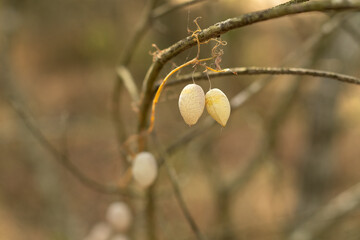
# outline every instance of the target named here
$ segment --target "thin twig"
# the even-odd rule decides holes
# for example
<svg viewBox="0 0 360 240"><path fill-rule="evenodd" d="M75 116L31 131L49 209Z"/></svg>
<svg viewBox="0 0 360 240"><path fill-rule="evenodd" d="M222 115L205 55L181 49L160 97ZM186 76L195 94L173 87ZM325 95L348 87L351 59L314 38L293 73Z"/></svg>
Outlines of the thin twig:
<svg viewBox="0 0 360 240"><path fill-rule="evenodd" d="M34 137L45 149L49 151L58 162L64 167L75 177L82 183L86 186L98 192L109 194L117 194L134 197L139 195L126 189L121 188L115 185L108 185L102 184L88 177L76 166L70 161L66 154L64 154L56 149L48 140L42 133L29 119L25 112L15 101L10 99L6 99L9 104L23 122L24 124Z"/></svg>
<svg viewBox="0 0 360 240"><path fill-rule="evenodd" d="M282 122L286 119L287 114L296 98L297 94L299 91L299 79L297 78L288 91L289 92L284 93L275 110L273 115L266 123L264 132L265 134L260 145L259 149L257 149L255 154L243 171L233 180L228 184L226 188L228 191L232 191L237 190L244 186L251 178L255 174L266 158L271 150L275 148L276 142L276 138L277 134Z"/></svg>
<svg viewBox="0 0 360 240"><path fill-rule="evenodd" d="M161 148L161 143L160 143L158 138L156 132L152 132L151 136L153 141L156 145L157 147L154 149L156 150L158 155L159 155L159 166L164 165L165 165L165 169L169 177L175 196L175 197L184 216L190 227L198 240L206 240L206 238L200 230L197 224L191 214L187 206L180 188L176 173L174 169L169 165L167 161L169 154Z"/></svg>
<svg viewBox="0 0 360 240"><path fill-rule="evenodd" d="M166 160L167 159L163 159L164 165L174 191L175 196L177 200L183 214L190 226L192 230L196 236L198 240L204 240L206 239L202 233L201 232L190 212L185 202L181 192L179 184L177 178L176 173L174 169L170 167Z"/></svg>
<svg viewBox="0 0 360 240"><path fill-rule="evenodd" d="M316 70L312 69L300 68L262 67L241 67L237 68L231 68L225 69L221 72L211 72L203 73L205 72L200 72L193 74L182 75L176 77L176 80L168 82L166 86L171 86L189 82L193 80L208 80L207 76L212 78L225 76L244 75L299 75L317 77L321 77L325 78L353 84L360 85L360 78L328 71Z"/></svg>
<svg viewBox="0 0 360 240"><path fill-rule="evenodd" d="M134 80L128 68L123 65L117 67L116 72L119 78L121 78L132 99L132 100L136 105L140 99L138 90Z"/></svg>
<svg viewBox="0 0 360 240"><path fill-rule="evenodd" d="M162 17L175 11L179 9L181 9L191 5L194 5L208 0L189 0L184 2L176 3L172 2L166 3L154 9L152 13L152 19L156 19Z"/></svg>
<svg viewBox="0 0 360 240"><path fill-rule="evenodd" d="M340 11L360 8L360 2L349 2L341 1L340 3L336 3L333 1L311 1L299 4L286 5L246 14L217 23L203 30L197 34L196 39L193 35L179 41L156 55L155 60L148 71L143 82L142 91L143 98L140 107L140 111L138 125L138 131L140 132L146 128L148 117L148 111L151 104L153 87L157 77L166 62L191 47L197 44L197 39L201 42L217 37L229 31L259 22L277 18L289 15L302 13L306 12L335 10Z"/></svg>
<svg viewBox="0 0 360 240"><path fill-rule="evenodd" d="M113 123L115 127L117 139L118 144L120 152L123 156L127 154L122 150L122 145L126 137L125 131L124 124L121 117L120 110L120 98L121 94L122 84L123 83L128 91L131 95L133 99L138 91L135 82L132 77L129 71L127 75L117 74L115 81L115 85L113 89L112 96L112 113ZM157 0L148 0L143 15L137 25L135 26L133 34L128 38L128 42L123 49L123 52L120 58L119 66L124 69L128 66L137 47L145 33L151 21L151 14ZM129 167L129 163L125 157L124 160L125 167Z"/></svg>
<svg viewBox="0 0 360 240"><path fill-rule="evenodd" d="M346 22L348 21L344 22L343 27L345 30L357 44L358 46L359 48L360 46L359 42L360 38L360 34L359 31L355 28L348 22Z"/></svg>
<svg viewBox="0 0 360 240"><path fill-rule="evenodd" d="M147 30L152 21L152 13L155 6L157 0L148 0L143 13L134 29L134 31L131 36L131 37L128 38L128 42L127 43L124 47L123 52L120 59L120 65L122 65L127 66L130 62L134 54L135 50L140 42L140 41Z"/></svg>
<svg viewBox="0 0 360 240"><path fill-rule="evenodd" d="M312 240L314 239L325 230L332 226L342 218L355 210L360 207L360 183L357 183L356 185L345 191L332 200L326 205L321 208L307 221L294 230L290 236L289 236L288 240Z"/></svg>

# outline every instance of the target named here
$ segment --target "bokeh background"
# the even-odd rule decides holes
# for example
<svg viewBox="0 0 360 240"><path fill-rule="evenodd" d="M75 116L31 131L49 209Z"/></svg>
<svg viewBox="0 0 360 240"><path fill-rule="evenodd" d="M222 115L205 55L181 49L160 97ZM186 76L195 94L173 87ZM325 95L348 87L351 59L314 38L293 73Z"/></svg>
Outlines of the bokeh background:
<svg viewBox="0 0 360 240"><path fill-rule="evenodd" d="M28 117L60 152L66 152L72 162L87 176L99 182L117 184L125 170L124 157L119 153L111 105L116 76L115 70L125 46L130 38L145 6L145 0L1 0L0 5L0 226L0 239L8 240L83 239L97 223L105 221L106 208L112 201L121 200L128 203L134 215L134 223L129 233L129 239L146 239L145 200L100 193L84 185L55 160L52 154L37 141L8 101L8 96L23 106ZM341 193L360 182L360 87L327 79L290 76L274 76L266 85L232 113L227 126L223 129L218 125L208 128L179 147L167 160L176 171L179 184L190 211L203 233L211 239L287 239L293 232ZM271 66L304 67L332 71L360 77L360 14L352 12L336 14L317 12L297 15L256 24L224 34L221 38L226 41L221 67ZM260 1L208 0L175 11L156 20L147 31L133 55L129 68L139 88L152 61L153 43L162 49L189 35L187 29L197 29L192 20L200 16L198 23L203 28L225 19L249 12L274 6L284 1ZM195 238L180 210L166 173L161 167L155 189L156 232L158 239L191 239ZM202 127L206 121L206 113L191 130L183 121L178 110L177 100L183 84L165 89L158 104L155 129L158 141L149 145L165 149L184 133ZM360 239L360 211L354 209L341 218L322 220L326 226L319 234L317 239ZM267 76L235 76L211 79L212 87L220 88L230 99ZM128 137L136 132L138 112L127 91L121 90L120 111L125 133ZM196 55L195 47L172 59L161 72L162 78L174 67ZM202 47L202 57L210 56L213 42ZM205 89L209 89L209 81L197 82ZM179 1L159 0L156 6ZM192 68L181 70L180 74L192 72ZM130 187L143 191L131 181Z"/></svg>

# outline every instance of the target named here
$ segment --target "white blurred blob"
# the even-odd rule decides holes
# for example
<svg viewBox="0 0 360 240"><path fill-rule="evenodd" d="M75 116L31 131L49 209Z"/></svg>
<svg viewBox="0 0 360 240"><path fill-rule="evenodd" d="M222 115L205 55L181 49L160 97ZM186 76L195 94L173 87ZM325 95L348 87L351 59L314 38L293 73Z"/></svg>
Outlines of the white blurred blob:
<svg viewBox="0 0 360 240"><path fill-rule="evenodd" d="M135 181L141 186L145 188L150 186L155 180L157 176L158 166L157 168L157 163L154 156L151 153L147 152L142 152L138 154L137 154L133 162L132 170Z"/></svg>
<svg viewBox="0 0 360 240"><path fill-rule="evenodd" d="M117 234L115 235L108 240L129 240L129 238L125 235L121 234Z"/></svg>
<svg viewBox="0 0 360 240"><path fill-rule="evenodd" d="M131 224L132 220L132 215L130 209L127 204L126 204L122 202L115 202L111 204L110 204L107 210L106 215L106 219L109 223L115 230L120 232L124 232L128 230Z"/></svg>
<svg viewBox="0 0 360 240"><path fill-rule="evenodd" d="M111 227L106 223L101 222L101 223L96 224L90 231L88 235L83 239L85 240L106 240L110 237L112 230L111 232Z"/></svg>

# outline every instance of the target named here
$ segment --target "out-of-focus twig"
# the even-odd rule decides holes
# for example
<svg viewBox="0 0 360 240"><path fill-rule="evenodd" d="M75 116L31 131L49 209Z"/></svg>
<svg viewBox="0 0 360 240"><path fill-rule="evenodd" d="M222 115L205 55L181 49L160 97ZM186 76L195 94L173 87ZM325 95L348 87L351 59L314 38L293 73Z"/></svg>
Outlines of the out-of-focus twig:
<svg viewBox="0 0 360 240"><path fill-rule="evenodd" d="M349 34L352 39L353 37L353 39L358 45L360 47L359 41L360 39L360 32L355 28L347 21L345 21L343 25L344 30Z"/></svg>
<svg viewBox="0 0 360 240"><path fill-rule="evenodd" d="M24 124L38 142L53 155L54 158L63 166L75 177L82 183L86 186L94 190L102 193L111 194L117 194L121 195L134 197L138 196L136 193L126 189L121 188L115 185L108 185L102 184L84 175L84 173L70 161L66 154L64 154L56 149L48 140L36 126L30 120L25 112L19 104L15 100L9 99L5 99L23 122Z"/></svg>
<svg viewBox="0 0 360 240"><path fill-rule="evenodd" d="M356 185L347 190L343 192L324 206L314 213L312 217L305 222L294 230L289 237L288 240L311 240L316 239L319 234L329 227L332 226L342 218L355 210L360 207L360 183L357 183Z"/></svg>
<svg viewBox="0 0 360 240"><path fill-rule="evenodd" d="M276 143L276 135L282 123L285 119L296 97L299 90L299 79L296 79L292 84L287 92L282 96L280 101L273 114L272 119L268 120L265 126L265 135L262 140L260 147L256 151L256 153L242 172L226 187L228 191L233 191L240 188L245 185L258 169L262 164L266 158L268 154L274 147Z"/></svg>
<svg viewBox="0 0 360 240"><path fill-rule="evenodd" d="M127 155L122 149L122 145L126 137L124 123L122 120L120 110L120 98L122 86L122 82L132 97L133 101L139 97L138 91L134 80L130 72L127 67L130 62L135 50L146 31L148 26L151 21L151 14L155 5L157 0L148 0L144 12L136 26L135 25L134 31L128 39L128 41L124 47L120 59L119 66L117 70L117 75L112 95L112 112L113 122L115 127L118 144L120 151L123 155ZM129 161L124 161L126 167L129 165Z"/></svg>
<svg viewBox="0 0 360 240"><path fill-rule="evenodd" d="M191 214L187 206L180 188L176 173L174 169L169 165L167 161L168 157L168 154L161 149L161 145L159 141L155 132L152 133L152 138L158 147L156 149L159 156L160 157L159 162L165 166L165 169L169 177L175 196L175 197L184 216L190 227L198 240L206 240L205 236L203 234L200 230L197 224Z"/></svg>
<svg viewBox="0 0 360 240"><path fill-rule="evenodd" d="M204 240L206 239L204 235L201 232L190 212L186 204L181 191L179 185L177 178L176 173L174 169L170 167L166 160L167 159L163 159L165 169L169 177L176 198L180 208L189 225L196 236L198 240Z"/></svg>
<svg viewBox="0 0 360 240"><path fill-rule="evenodd" d="M123 64L116 69L117 76L122 79L124 84L130 95L134 103L137 103L139 100L140 99L138 90L134 80L128 68L126 68Z"/></svg>
<svg viewBox="0 0 360 240"><path fill-rule="evenodd" d="M183 2L177 3L171 2L171 1L160 6L154 9L154 10L152 13L152 19L156 19L171 13L177 10L188 6L197 4L208 0L188 0Z"/></svg>

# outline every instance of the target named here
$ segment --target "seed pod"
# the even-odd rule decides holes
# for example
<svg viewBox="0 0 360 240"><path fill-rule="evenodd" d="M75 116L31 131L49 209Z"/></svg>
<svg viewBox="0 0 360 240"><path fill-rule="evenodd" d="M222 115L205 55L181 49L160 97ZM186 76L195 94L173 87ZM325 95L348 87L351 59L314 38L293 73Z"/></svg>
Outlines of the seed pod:
<svg viewBox="0 0 360 240"><path fill-rule="evenodd" d="M128 240L128 237L125 235L121 234L117 234L113 236L109 239L112 240Z"/></svg>
<svg viewBox="0 0 360 240"><path fill-rule="evenodd" d="M123 202L115 202L110 204L107 210L106 214L106 218L110 225L116 230L122 232L126 231L130 227L132 220L132 215L128 205Z"/></svg>
<svg viewBox="0 0 360 240"><path fill-rule="evenodd" d="M208 112L213 118L215 120L221 125L222 125L224 128L229 118L231 110L230 104L227 97L226 96L222 91L216 88L209 90L206 94L205 98L206 104L206 108Z"/></svg>
<svg viewBox="0 0 360 240"><path fill-rule="evenodd" d="M157 163L154 157L151 153L147 152L142 152L138 154L137 154L133 162L132 170L133 176L137 183L141 186L145 188L150 186L155 180L157 176Z"/></svg>
<svg viewBox="0 0 360 240"><path fill-rule="evenodd" d="M190 126L194 125L198 120L202 114L205 106L205 95L203 90L199 85L195 84L188 84L182 91L180 95L178 104L179 106L180 112L185 122Z"/></svg>
<svg viewBox="0 0 360 240"><path fill-rule="evenodd" d="M89 233L88 234L84 239L85 240L106 240L110 237L111 233L111 228L107 223L101 222L93 226Z"/></svg>

